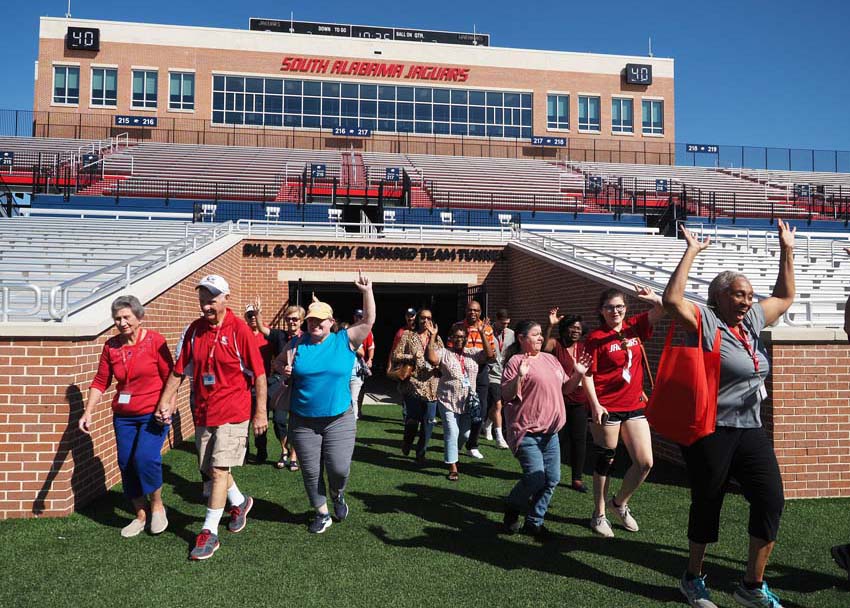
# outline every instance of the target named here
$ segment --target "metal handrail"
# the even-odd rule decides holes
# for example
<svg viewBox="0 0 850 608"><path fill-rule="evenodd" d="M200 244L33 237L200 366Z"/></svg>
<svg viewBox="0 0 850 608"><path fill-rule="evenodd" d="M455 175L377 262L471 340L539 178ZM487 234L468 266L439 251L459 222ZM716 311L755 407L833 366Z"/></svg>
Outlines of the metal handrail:
<svg viewBox="0 0 850 608"><path fill-rule="evenodd" d="M238 219L233 231L248 236L269 236L271 226L281 231L288 228L297 229L301 236L306 236L304 229L320 229L322 234L331 234L336 238L348 240L379 239L390 235L394 239L412 237L422 239L427 234L439 235L442 239L453 233L463 234L465 240L470 240L470 235L475 234L475 240L481 242L492 242L498 237L499 242L509 241L514 231L514 226L465 226L452 224L450 227L436 224L432 225L392 223L371 223L372 231L363 232L363 224L357 222L345 223L341 222L277 221ZM352 227L357 229L347 233L346 227Z"/></svg>
<svg viewBox="0 0 850 608"><path fill-rule="evenodd" d="M2 296L2 305L0 308L0 322L7 322L9 318L10 314L19 314L25 316L33 316L38 314L42 307L42 289L37 285L23 281L4 281L0 287L0 293ZM29 309L21 310L12 309L10 301L10 292L12 288L18 288L23 291L32 291L35 297L33 306Z"/></svg>
<svg viewBox="0 0 850 608"><path fill-rule="evenodd" d="M168 267L176 261L214 242L233 232L233 224L229 223L222 225L214 225L207 229L190 235L186 235L180 239L111 265L94 270L86 274L63 282L51 288L48 298L48 312L53 320L66 320L69 315L100 299L109 293L123 287L128 288L133 281L138 281L160 267ZM88 296L74 302L72 307L70 301L70 293L74 287L92 279L118 271L123 270L122 274L107 281L90 290ZM160 254L160 257L142 262L146 258ZM175 251L179 251L179 255L171 255ZM40 312L40 308L32 314Z"/></svg>

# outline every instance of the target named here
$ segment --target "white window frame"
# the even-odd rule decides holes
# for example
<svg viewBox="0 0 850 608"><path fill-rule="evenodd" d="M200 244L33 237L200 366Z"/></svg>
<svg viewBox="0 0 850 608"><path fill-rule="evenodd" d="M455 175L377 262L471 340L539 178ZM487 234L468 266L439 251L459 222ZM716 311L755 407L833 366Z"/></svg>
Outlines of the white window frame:
<svg viewBox="0 0 850 608"><path fill-rule="evenodd" d="M561 91L547 91L546 96L546 105L545 114L546 130L554 132L570 132L571 114L572 114L570 105L571 101L571 95L569 92ZM549 98L554 96L556 99L556 113L557 111L557 97L567 97L567 104L566 127L554 126L550 126L548 114L548 108ZM556 125L559 122L556 114Z"/></svg>
<svg viewBox="0 0 850 608"><path fill-rule="evenodd" d="M195 109L197 96L197 89L196 91L197 80L196 75L194 70L169 69L168 74L168 112L195 113ZM193 100L191 103L192 107L188 108L184 107L183 94L184 81L186 76L191 76L193 83ZM180 100L176 105L172 105L171 94L171 79L173 75L180 75L180 90L179 92Z"/></svg>
<svg viewBox="0 0 850 608"><path fill-rule="evenodd" d="M657 137L664 137L664 98L659 98L643 97L641 100L641 131L644 136ZM652 103L661 103L661 122L660 126L652 124ZM650 106L649 111L650 127L644 127L644 108L643 106L644 102L649 102Z"/></svg>
<svg viewBox="0 0 850 608"><path fill-rule="evenodd" d="M601 133L602 119L602 96L596 93L577 93L577 127L579 133L590 133L597 134ZM582 127L580 120L580 115L581 99L584 98L595 98L598 100L599 110L599 125L593 128L587 127ZM588 107L588 118L589 116L589 105Z"/></svg>
<svg viewBox="0 0 850 608"><path fill-rule="evenodd" d="M108 108L112 109L117 108L118 86L118 72L117 67L93 65L90 71L91 82L90 83L90 95L89 106L93 108ZM116 93L115 102L113 103L106 103L106 99L105 95L106 89L106 71L111 71L115 72ZM103 97L97 102L96 102L93 89L94 81L94 70L101 70L104 72L103 77Z"/></svg>
<svg viewBox="0 0 850 608"><path fill-rule="evenodd" d="M82 88L80 64L58 63L54 63L52 66L51 101L51 106L79 107L79 99L81 94ZM60 101L56 101L55 88L56 90L56 72L57 68L62 68L66 70L65 77L65 93L64 97L67 101L68 81L68 70L73 69L77 69L78 91L77 102Z"/></svg>
<svg viewBox="0 0 850 608"><path fill-rule="evenodd" d="M635 117L634 98L631 96L624 96L616 95L611 98L612 105L611 118L611 130L613 135L618 136L629 136L634 135L634 127ZM614 102L619 102L622 104L623 101L629 101L632 105L632 125L630 130L615 130L613 106ZM622 122L622 105L621 107L621 124Z"/></svg>
<svg viewBox="0 0 850 608"><path fill-rule="evenodd" d="M156 111L158 106L159 98L159 75L158 70L154 68L138 67L131 68L130 89L130 107L135 110L150 111ZM148 104L152 103L146 99L147 95L147 74L154 73L156 76L156 98L153 102L153 106ZM145 74L142 80L143 84L143 89L142 91L143 99L140 103L133 99L134 93L133 81L137 72Z"/></svg>

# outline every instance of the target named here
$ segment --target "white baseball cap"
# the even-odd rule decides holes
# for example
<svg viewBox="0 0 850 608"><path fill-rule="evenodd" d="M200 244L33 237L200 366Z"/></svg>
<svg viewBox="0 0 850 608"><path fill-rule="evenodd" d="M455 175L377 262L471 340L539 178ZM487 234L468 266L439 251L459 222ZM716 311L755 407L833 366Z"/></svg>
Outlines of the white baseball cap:
<svg viewBox="0 0 850 608"><path fill-rule="evenodd" d="M230 295L230 288L228 283L221 275L208 275L203 277L195 289L205 288L215 296L221 294Z"/></svg>

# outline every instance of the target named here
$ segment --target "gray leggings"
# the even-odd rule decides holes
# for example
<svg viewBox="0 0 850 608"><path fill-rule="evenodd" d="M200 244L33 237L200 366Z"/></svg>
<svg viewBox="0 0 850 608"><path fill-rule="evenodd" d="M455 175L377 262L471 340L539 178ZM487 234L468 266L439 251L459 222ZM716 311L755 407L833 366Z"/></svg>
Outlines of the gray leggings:
<svg viewBox="0 0 850 608"><path fill-rule="evenodd" d="M350 407L344 414L338 416L309 418L290 413L290 425L289 436L295 447L299 457L304 484L311 506L317 509L328 502L323 474L326 469L331 499L335 499L344 491L349 477L356 432L356 419L353 411Z"/></svg>

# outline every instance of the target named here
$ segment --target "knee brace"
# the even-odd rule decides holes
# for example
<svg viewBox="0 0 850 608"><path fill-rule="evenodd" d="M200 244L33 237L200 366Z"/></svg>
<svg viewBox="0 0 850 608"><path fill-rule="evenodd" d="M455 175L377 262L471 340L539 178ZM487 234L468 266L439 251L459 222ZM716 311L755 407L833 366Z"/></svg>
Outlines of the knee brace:
<svg viewBox="0 0 850 608"><path fill-rule="evenodd" d="M600 446L593 444L596 452L596 459L594 471L601 476L608 476L617 452L613 449Z"/></svg>

